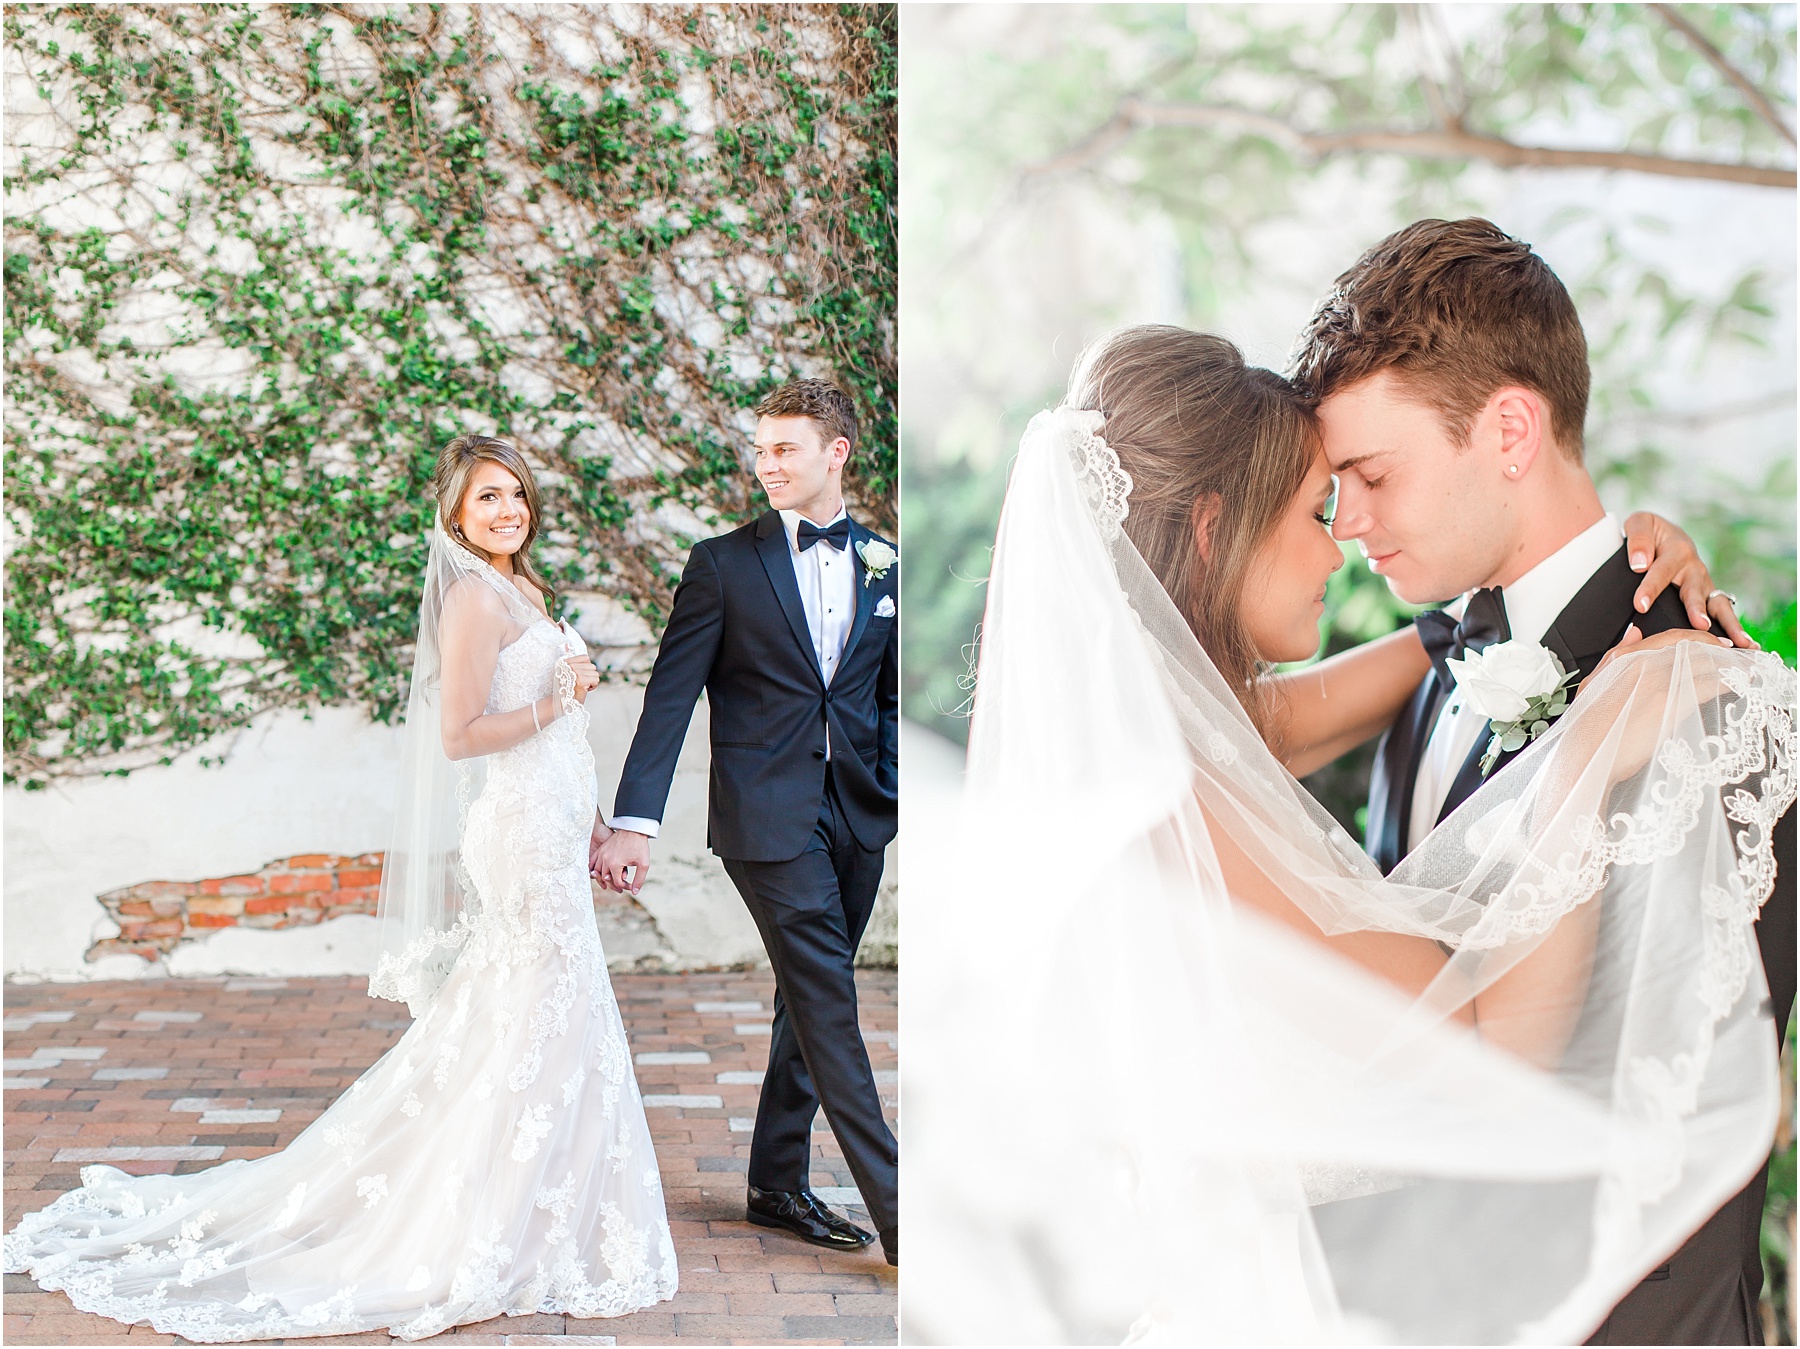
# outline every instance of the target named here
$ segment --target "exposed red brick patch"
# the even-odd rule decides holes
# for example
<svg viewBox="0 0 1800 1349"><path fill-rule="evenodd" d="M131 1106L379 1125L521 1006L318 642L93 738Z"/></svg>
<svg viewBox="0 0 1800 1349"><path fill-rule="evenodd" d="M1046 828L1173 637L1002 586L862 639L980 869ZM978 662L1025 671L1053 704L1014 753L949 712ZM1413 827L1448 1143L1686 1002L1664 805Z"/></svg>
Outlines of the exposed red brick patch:
<svg viewBox="0 0 1800 1349"><path fill-rule="evenodd" d="M134 954L152 962L168 954L183 941L223 927L282 928L313 925L328 917L375 913L384 854L300 854L271 862L258 872L190 881L149 881L112 891L97 897L121 928L118 936L95 942L85 954L89 961L111 954Z"/></svg>
<svg viewBox="0 0 1800 1349"><path fill-rule="evenodd" d="M329 872L291 872L270 876L269 890L276 894L329 890L334 888L332 876Z"/></svg>
<svg viewBox="0 0 1800 1349"><path fill-rule="evenodd" d="M243 913L246 901L239 897L229 896L215 896L202 894L191 897L188 901L187 910L190 920L197 914L235 917Z"/></svg>

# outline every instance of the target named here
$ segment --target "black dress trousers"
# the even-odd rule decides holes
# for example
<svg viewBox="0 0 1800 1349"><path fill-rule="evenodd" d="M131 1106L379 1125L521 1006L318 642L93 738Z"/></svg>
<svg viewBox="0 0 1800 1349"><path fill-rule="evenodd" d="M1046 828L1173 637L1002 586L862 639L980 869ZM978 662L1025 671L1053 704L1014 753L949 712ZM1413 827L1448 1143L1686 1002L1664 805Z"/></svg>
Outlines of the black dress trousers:
<svg viewBox="0 0 1800 1349"><path fill-rule="evenodd" d="M747 1180L758 1189L793 1191L809 1188L812 1121L821 1104L877 1230L890 1231L897 1222L897 1143L887 1125L858 1022L853 959L872 912L883 869L884 852L862 848L846 824L829 768L817 823L803 852L781 863L720 859L760 930L777 982L770 1055L758 1106Z"/></svg>

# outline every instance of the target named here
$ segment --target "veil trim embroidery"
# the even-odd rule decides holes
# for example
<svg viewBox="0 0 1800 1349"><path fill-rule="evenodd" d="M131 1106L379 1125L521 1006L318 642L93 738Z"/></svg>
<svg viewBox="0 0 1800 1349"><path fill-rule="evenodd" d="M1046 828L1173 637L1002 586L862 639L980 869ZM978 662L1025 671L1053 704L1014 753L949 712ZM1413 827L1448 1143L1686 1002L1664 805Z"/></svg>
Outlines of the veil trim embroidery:
<svg viewBox="0 0 1800 1349"><path fill-rule="evenodd" d="M1110 544L1118 538L1129 508L1129 497L1134 487L1132 477L1122 468L1118 455L1100 434L1106 420L1100 411L1073 409L1064 405L1053 414L1071 453L1075 474L1103 540Z"/></svg>

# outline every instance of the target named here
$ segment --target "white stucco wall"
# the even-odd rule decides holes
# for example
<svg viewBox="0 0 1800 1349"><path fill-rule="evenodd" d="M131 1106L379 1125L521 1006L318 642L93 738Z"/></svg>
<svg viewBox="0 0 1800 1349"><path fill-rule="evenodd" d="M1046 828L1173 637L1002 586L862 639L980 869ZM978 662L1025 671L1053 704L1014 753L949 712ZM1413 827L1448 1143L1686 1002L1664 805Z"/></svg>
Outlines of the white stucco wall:
<svg viewBox="0 0 1800 1349"><path fill-rule="evenodd" d="M84 953L94 940L117 932L95 896L120 887L150 880L193 880L254 871L274 859L311 852L359 854L388 848L401 732L342 707L312 713L278 712L195 750L168 766L140 769L126 777L75 780L35 792L5 789L4 970L17 979L80 980L211 974L361 974L370 968L375 921L356 915L292 930L227 929L185 944L155 966L128 954L86 963ZM706 850L707 720L704 700L689 730L641 902L652 923L618 924L617 914L602 910L602 938L617 964L650 956L675 969L766 963L757 931L717 860ZM624 682L601 686L587 702L603 806L609 803L642 706L642 686ZM892 942L897 883L891 850L883 904L865 947Z"/></svg>

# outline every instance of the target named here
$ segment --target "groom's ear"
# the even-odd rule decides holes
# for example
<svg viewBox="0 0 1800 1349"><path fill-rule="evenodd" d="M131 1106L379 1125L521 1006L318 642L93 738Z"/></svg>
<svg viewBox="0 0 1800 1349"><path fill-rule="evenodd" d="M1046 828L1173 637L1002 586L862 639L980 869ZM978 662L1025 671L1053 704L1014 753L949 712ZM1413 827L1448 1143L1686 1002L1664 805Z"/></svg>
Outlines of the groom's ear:
<svg viewBox="0 0 1800 1349"><path fill-rule="evenodd" d="M1507 480L1520 481L1527 477L1546 446L1549 424L1548 410L1544 398L1531 389L1516 385L1502 387L1491 395L1485 408L1477 417L1475 439L1489 441L1497 455L1498 470Z"/></svg>
<svg viewBox="0 0 1800 1349"><path fill-rule="evenodd" d="M1191 511L1191 521L1197 547L1203 560L1210 566L1212 560L1212 533L1222 505L1222 497L1215 493L1204 493L1196 499Z"/></svg>

